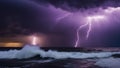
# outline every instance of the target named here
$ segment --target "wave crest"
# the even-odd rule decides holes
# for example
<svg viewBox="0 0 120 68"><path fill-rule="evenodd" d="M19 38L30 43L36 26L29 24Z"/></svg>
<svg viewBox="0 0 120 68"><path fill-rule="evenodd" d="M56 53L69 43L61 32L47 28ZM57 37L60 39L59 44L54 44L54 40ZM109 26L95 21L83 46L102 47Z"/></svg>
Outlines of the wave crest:
<svg viewBox="0 0 120 68"><path fill-rule="evenodd" d="M109 57L114 54L120 54L120 52L104 52L94 53L90 53L76 52L61 52L49 50L50 51L45 51L41 49L37 46L33 46L28 45L24 46L21 50L14 50L4 51L0 51L0 59L25 59L33 57L37 55L41 55L39 56L43 58L49 57L48 58L60 59L71 58L79 59L88 58L100 58Z"/></svg>

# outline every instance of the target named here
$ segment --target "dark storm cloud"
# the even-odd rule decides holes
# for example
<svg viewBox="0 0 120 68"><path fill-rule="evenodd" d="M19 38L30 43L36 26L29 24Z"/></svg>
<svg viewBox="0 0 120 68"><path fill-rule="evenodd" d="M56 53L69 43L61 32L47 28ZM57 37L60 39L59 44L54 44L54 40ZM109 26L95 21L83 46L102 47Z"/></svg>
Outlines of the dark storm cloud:
<svg viewBox="0 0 120 68"><path fill-rule="evenodd" d="M47 4L45 3L53 5L57 8L59 7L66 10L73 11L79 9L87 9L92 8L101 7L105 8L109 6L114 6L115 7L120 6L119 1L120 3L120 0L32 0L40 3L42 3Z"/></svg>
<svg viewBox="0 0 120 68"><path fill-rule="evenodd" d="M25 33L29 34L29 32L36 32L40 31L42 32L46 31L47 28L46 27L43 23L45 23L39 20L38 22L38 12L39 13L41 13L41 15L39 14L41 17L41 18L39 17L40 20L42 17L42 13L40 12L38 8L39 8L38 5L33 2L25 0L0 0L0 34L3 35L9 35L10 32L10 34L12 33L19 34L23 33L21 34L27 34Z"/></svg>

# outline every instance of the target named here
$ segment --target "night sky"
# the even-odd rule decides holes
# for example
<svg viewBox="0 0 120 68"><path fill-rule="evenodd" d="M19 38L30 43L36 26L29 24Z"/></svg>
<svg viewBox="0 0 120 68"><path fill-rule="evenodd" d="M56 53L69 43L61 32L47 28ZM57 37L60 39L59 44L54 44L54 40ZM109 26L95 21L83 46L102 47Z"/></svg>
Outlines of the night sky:
<svg viewBox="0 0 120 68"><path fill-rule="evenodd" d="M54 44L49 46L53 46L64 47L62 46L69 47L73 47L76 37L76 31L79 26L84 22L83 19L84 15L90 14L90 15L95 13L98 12L99 12L98 9L99 8L105 9L109 7L115 7L113 8L120 7L120 0L0 0L0 35L1 37L6 36L11 36L23 34L21 35L27 35L35 33L41 33L47 35L52 35L59 36L64 40L62 41L58 41L58 43L60 43L55 45L54 41L55 39L52 41L53 43ZM119 47L120 45L120 14L119 12L115 12L115 13L110 16L109 14L109 23L105 21L103 22L107 24L101 24L97 26L94 25L90 34L89 38L86 41L85 37L86 31L88 28L87 26L79 31L80 37L80 42L79 46L84 47ZM72 16L68 16L58 21L55 21L60 17L64 16L67 13L76 13ZM78 19L79 15L81 17ZM77 13L79 10L80 13ZM60 38L55 38L58 39ZM79 19L79 23L78 21Z"/></svg>

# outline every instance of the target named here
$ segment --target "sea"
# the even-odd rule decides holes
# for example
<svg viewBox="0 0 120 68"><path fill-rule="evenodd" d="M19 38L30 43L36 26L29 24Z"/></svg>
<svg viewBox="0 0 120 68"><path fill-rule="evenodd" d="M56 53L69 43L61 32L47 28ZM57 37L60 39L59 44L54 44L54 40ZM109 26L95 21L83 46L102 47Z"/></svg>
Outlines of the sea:
<svg viewBox="0 0 120 68"><path fill-rule="evenodd" d="M120 48L59 48L51 47L41 48L38 46L28 45L23 46L25 47L17 48L6 48L1 47L0 50L0 68L119 68L120 66Z"/></svg>

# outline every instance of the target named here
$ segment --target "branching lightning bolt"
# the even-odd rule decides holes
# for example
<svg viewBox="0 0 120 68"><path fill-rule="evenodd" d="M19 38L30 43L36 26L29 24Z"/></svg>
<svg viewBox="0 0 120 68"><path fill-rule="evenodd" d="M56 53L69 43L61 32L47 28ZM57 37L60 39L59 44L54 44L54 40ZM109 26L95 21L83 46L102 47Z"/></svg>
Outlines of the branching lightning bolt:
<svg viewBox="0 0 120 68"><path fill-rule="evenodd" d="M76 39L74 47L78 47L79 44L80 44L80 37L79 37L79 33L82 28L84 28L84 27L88 27L88 29L86 33L86 39L88 39L89 38L90 32L92 31L92 25L94 25L93 23L100 22L100 20L103 20L103 19L107 18L107 15L112 14L113 12L115 12L115 11L120 11L120 7L116 7L116 8L115 7L108 7L107 9L102 10L102 13L100 15L92 15L92 16L87 16L87 17L85 17L86 23L78 27L78 29L76 30L76 37L78 38ZM68 16L71 16L74 15L74 13L70 13L70 12L68 12L61 16L56 19L56 22L58 22L63 19L68 17ZM97 14L100 13L99 11ZM71 15L71 14L73 14ZM76 15L75 15L76 16ZM58 24L58 23L57 23Z"/></svg>
<svg viewBox="0 0 120 68"><path fill-rule="evenodd" d="M76 33L77 31L76 36L77 34L77 39L75 43L74 47L78 47L80 39L79 35L79 31L83 28L87 26L88 26L88 29L86 35L86 39L88 39L91 31L92 29L92 23L99 20L104 18L104 16L102 15L96 15L94 16L89 16L85 19L88 20L85 22L87 23L82 25L77 29ZM70 14L71 16L71 13L67 13L69 14L66 14L61 17L57 18L56 22L57 20L57 22L69 16Z"/></svg>
<svg viewBox="0 0 120 68"><path fill-rule="evenodd" d="M87 34L86 35L86 39L88 39L91 31L92 29L92 24L93 22L106 18L102 15L98 15L94 16L88 16L87 19L87 23L83 25L80 26L77 30L77 39L75 43L74 47L78 47L79 41L80 41L79 32L82 28L88 26Z"/></svg>

